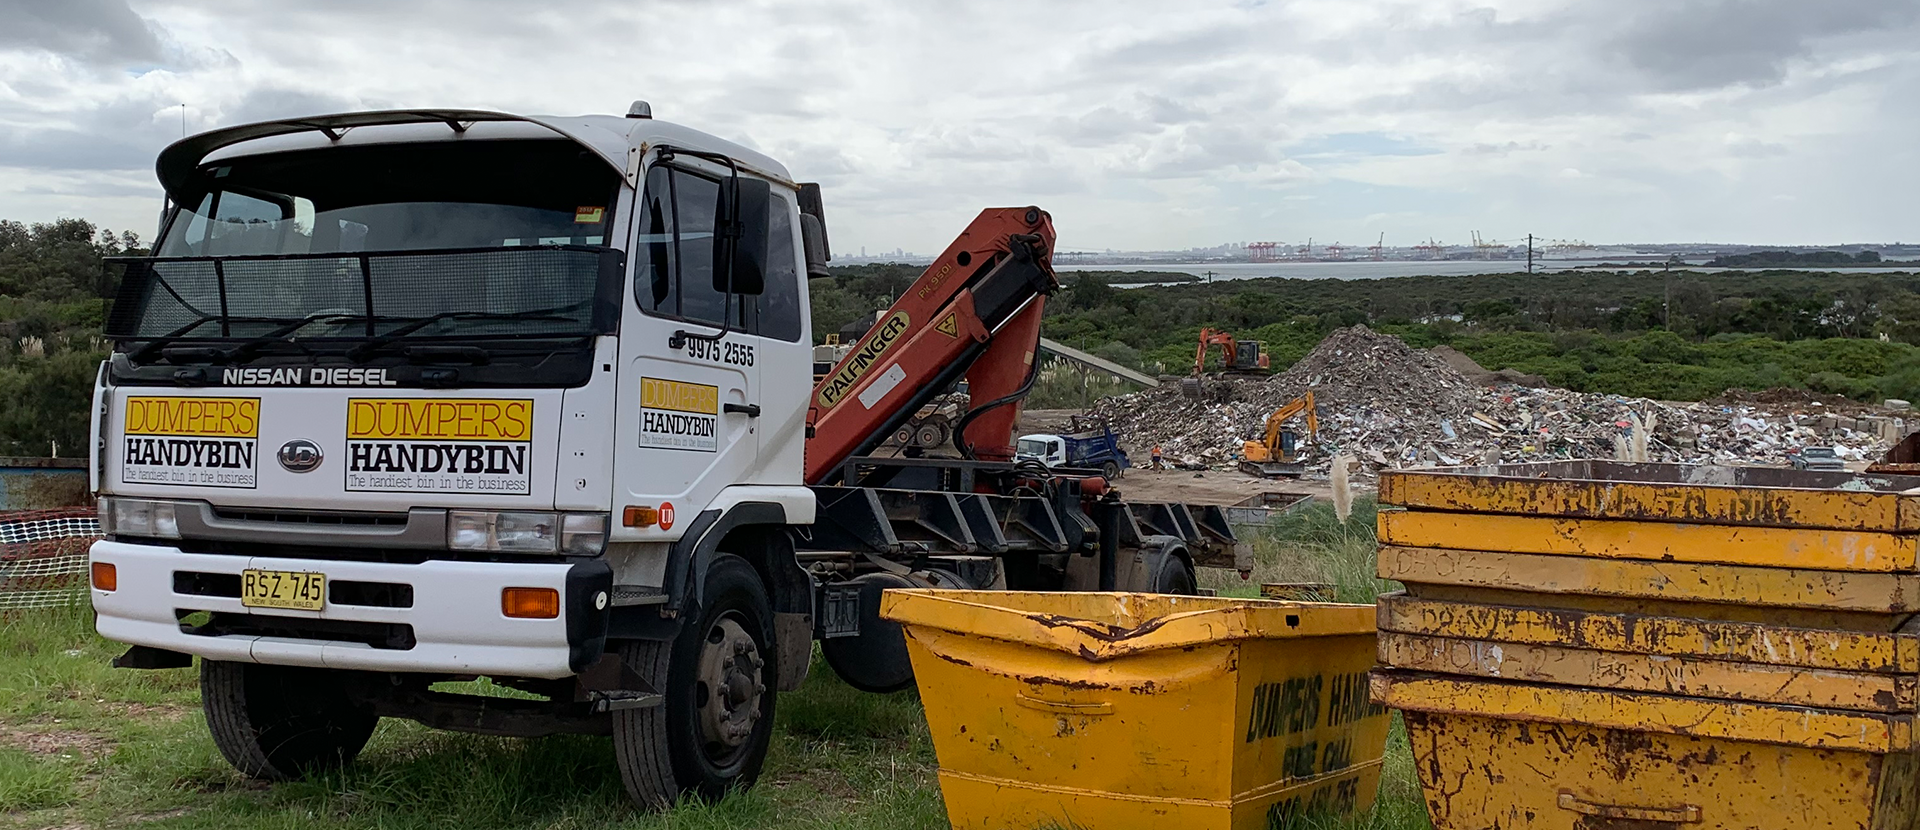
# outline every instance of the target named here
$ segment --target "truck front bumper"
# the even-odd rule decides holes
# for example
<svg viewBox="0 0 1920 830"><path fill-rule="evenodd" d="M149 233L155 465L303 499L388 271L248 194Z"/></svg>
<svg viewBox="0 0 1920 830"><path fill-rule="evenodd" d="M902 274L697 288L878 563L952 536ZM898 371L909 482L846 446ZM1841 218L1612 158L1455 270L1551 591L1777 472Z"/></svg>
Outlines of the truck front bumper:
<svg viewBox="0 0 1920 830"><path fill-rule="evenodd" d="M604 645L611 572L603 562L504 563L439 560L407 564L193 553L168 545L102 540L91 547L90 560L116 566L117 591L90 590L99 633L108 639L219 660L369 671L552 678L575 675L597 658ZM321 611L245 608L238 596L239 574L249 569L325 573L331 595ZM503 588L551 588L561 592L561 614L553 619L509 618L501 610ZM236 623L224 632L191 633L181 616L203 610ZM341 584L354 585L356 592L346 600L381 603L360 605L339 601Z"/></svg>

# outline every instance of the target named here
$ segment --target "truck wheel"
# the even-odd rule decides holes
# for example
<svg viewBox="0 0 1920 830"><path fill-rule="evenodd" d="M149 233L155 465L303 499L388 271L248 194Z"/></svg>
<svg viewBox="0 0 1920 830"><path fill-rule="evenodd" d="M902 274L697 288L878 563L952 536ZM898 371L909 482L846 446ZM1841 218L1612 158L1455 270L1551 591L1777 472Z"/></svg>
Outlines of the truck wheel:
<svg viewBox="0 0 1920 830"><path fill-rule="evenodd" d="M870 693L892 693L911 687L915 682L901 624L880 618L881 600L886 589L928 587L901 575L877 571L849 581L861 587L860 633L856 636L834 637L821 640L822 656L836 675L853 688Z"/></svg>
<svg viewBox="0 0 1920 830"><path fill-rule="evenodd" d="M929 422L919 425L915 432L915 444L923 448L928 449L937 448L946 442L948 435L947 430L942 424Z"/></svg>
<svg viewBox="0 0 1920 830"><path fill-rule="evenodd" d="M737 555L719 554L709 567L697 618L690 619L673 642L631 641L619 645L622 661L666 694L664 706L615 711L613 726L617 765L630 797L644 809L666 809L687 795L718 801L729 789L749 787L759 774L769 746L775 709L773 613L766 589L753 567Z"/></svg>
<svg viewBox="0 0 1920 830"><path fill-rule="evenodd" d="M1184 558L1169 550L1160 553L1152 575L1151 592L1156 593L1193 596L1198 594L1196 577L1192 567Z"/></svg>
<svg viewBox="0 0 1920 830"><path fill-rule="evenodd" d="M1117 480L1122 476L1122 471L1118 463L1110 460L1102 464L1102 472L1107 481L1112 482Z"/></svg>
<svg viewBox="0 0 1920 830"><path fill-rule="evenodd" d="M201 688L204 713L215 745L232 766L250 777L272 780L290 780L349 764L364 747L379 720L372 707L350 698L339 673L324 669L201 660Z"/></svg>

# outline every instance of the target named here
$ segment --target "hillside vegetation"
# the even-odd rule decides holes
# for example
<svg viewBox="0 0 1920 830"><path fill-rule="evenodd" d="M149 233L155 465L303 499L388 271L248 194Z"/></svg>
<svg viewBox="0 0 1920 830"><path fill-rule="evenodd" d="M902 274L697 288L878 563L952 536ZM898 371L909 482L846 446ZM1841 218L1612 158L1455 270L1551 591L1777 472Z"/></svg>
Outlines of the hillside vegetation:
<svg viewBox="0 0 1920 830"><path fill-rule="evenodd" d="M1903 272L1852 274L1773 270L1740 272L1575 272L1350 280L1258 279L1216 283L1121 288L1073 275L1050 305L1045 330L1050 337L1147 370L1183 374L1190 365L1198 332L1206 324L1265 342L1275 372L1284 369L1335 328L1362 323L1400 336L1419 348L1448 343L1489 368L1512 367L1574 390L1681 400L1703 400L1731 388L1799 387L1867 400L1920 394L1920 275ZM898 294L920 272L917 267L896 265L844 270L814 284L816 320L844 322Z"/></svg>
<svg viewBox="0 0 1920 830"><path fill-rule="evenodd" d="M107 347L100 335L106 303L97 298L105 257L144 253L136 236L103 230L84 220L67 219L30 225L0 219L0 455L41 455L84 456L92 384Z"/></svg>

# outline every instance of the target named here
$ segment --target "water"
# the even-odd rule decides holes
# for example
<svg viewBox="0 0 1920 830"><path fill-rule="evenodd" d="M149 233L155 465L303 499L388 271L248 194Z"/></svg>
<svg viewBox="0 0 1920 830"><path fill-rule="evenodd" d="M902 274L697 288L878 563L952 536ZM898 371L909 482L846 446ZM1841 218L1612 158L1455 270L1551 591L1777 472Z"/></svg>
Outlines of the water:
<svg viewBox="0 0 1920 830"><path fill-rule="evenodd" d="M1214 280L1231 280L1270 277L1355 280L1418 276L1446 276L1526 272L1525 260L1468 260L1390 261L1244 263L1137 263L1104 265L1068 263L1055 263L1056 271L1115 271L1124 272L1147 271L1184 273L1204 277L1207 271L1215 272ZM1602 265L1610 260L1554 260L1535 260L1536 273ZM1846 273L1888 273L1898 269L1841 267L1778 269ZM1686 270L1709 273L1741 269L1707 268L1687 263ZM1663 265L1635 265L1627 270L1657 270Z"/></svg>

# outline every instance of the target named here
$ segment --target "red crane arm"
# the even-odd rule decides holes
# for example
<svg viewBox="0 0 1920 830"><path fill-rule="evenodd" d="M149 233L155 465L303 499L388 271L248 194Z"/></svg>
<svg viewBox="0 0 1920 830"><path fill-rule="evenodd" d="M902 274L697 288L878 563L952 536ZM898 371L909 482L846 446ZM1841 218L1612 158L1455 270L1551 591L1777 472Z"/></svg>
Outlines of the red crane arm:
<svg viewBox="0 0 1920 830"><path fill-rule="evenodd" d="M1017 400L1032 370L1045 296L1059 288L1049 260L1055 237L1049 214L1036 208L993 208L983 211L877 321L815 389L808 416L814 430L806 445L805 477L808 483L826 483L848 458L869 450L929 400L966 375L973 407L960 440L982 458L1011 458L1012 429L1019 412ZM981 406L1013 398L983 412Z"/></svg>

